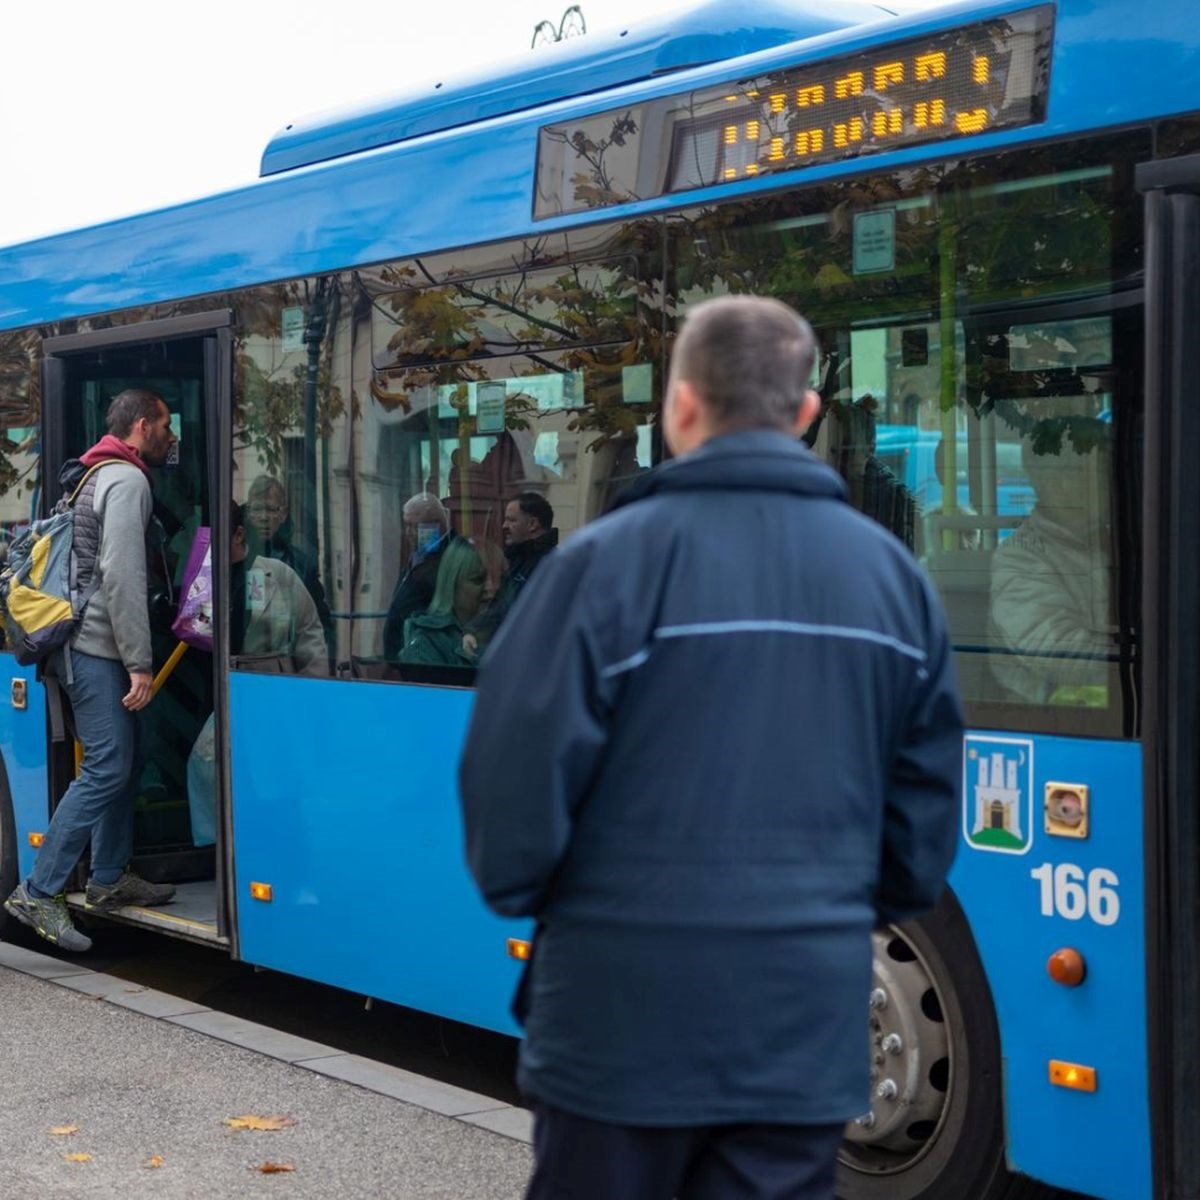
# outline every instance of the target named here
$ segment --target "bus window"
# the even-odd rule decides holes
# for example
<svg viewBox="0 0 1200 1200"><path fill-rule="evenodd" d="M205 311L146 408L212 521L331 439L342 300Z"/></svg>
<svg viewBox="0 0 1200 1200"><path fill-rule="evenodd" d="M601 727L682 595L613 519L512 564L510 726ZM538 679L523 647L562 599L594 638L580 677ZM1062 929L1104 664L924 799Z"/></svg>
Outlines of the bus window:
<svg viewBox="0 0 1200 1200"><path fill-rule="evenodd" d="M1134 732L1132 629L1137 615L1132 568L1137 556L1141 349L1136 212L1130 185L1132 165L1144 151L1140 136L1077 147L1069 161L1003 156L953 165L936 188L923 170L820 186L798 194L694 211L673 224L683 306L733 289L775 294L809 316L821 341L823 415L808 440L845 478L851 503L890 530L920 559L940 592L951 628L969 720L979 726L1116 736ZM859 214L889 210L890 244L879 249L876 225L860 226ZM889 268L877 272L872 253Z"/></svg>
<svg viewBox="0 0 1200 1200"><path fill-rule="evenodd" d="M240 331L235 363L233 500L241 505L246 536L245 559L234 565L235 587L231 592L230 651L233 670L330 675L338 658L340 630L335 611L355 585L346 572L345 557L335 557L336 530L345 518L347 494L335 481L344 477L344 458L352 444L348 434L349 361L352 323L346 297L349 281L333 276L255 290L241 309L250 318ZM315 614L326 649L323 655L313 656L305 630Z"/></svg>
<svg viewBox="0 0 1200 1200"><path fill-rule="evenodd" d="M40 338L35 330L18 330L0 334L0 550L7 547L16 531L28 524L35 514L39 500L40 426L39 391L32 383L39 369Z"/></svg>
<svg viewBox="0 0 1200 1200"><path fill-rule="evenodd" d="M371 311L371 375L358 393L370 397L362 413L359 545L385 566L363 607L376 618L357 624L354 645L355 673L414 682L465 684L528 574L558 541L607 509L621 489L651 468L658 388L657 326L644 320L647 271L640 258L625 256L475 277L453 262L385 267L364 280ZM525 533L507 521L518 495L542 511ZM538 247L544 264L550 244Z"/></svg>

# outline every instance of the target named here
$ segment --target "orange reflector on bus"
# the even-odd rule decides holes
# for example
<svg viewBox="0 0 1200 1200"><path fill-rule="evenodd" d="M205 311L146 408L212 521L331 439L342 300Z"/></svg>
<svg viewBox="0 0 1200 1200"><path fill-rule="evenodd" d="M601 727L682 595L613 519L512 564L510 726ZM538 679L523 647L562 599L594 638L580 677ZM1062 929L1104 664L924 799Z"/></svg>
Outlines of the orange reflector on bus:
<svg viewBox="0 0 1200 1200"><path fill-rule="evenodd" d="M1068 987L1074 987L1080 985L1086 977L1086 964L1079 952L1072 948L1065 947L1052 954L1047 963L1048 974L1054 981Z"/></svg>
<svg viewBox="0 0 1200 1200"><path fill-rule="evenodd" d="M273 888L269 883L255 882L251 882L250 887L250 891L252 898L262 901L269 902L273 900Z"/></svg>
<svg viewBox="0 0 1200 1200"><path fill-rule="evenodd" d="M1090 1067L1052 1059L1049 1064L1049 1079L1051 1084L1070 1089L1094 1093L1097 1089L1096 1069Z"/></svg>
<svg viewBox="0 0 1200 1200"><path fill-rule="evenodd" d="M509 956L521 961L526 961L530 958L531 952L531 943L522 939L509 938L507 941L507 951Z"/></svg>
<svg viewBox="0 0 1200 1200"><path fill-rule="evenodd" d="M43 845L44 839L44 834L40 832L29 832L27 836L29 845L35 848L39 848Z"/></svg>

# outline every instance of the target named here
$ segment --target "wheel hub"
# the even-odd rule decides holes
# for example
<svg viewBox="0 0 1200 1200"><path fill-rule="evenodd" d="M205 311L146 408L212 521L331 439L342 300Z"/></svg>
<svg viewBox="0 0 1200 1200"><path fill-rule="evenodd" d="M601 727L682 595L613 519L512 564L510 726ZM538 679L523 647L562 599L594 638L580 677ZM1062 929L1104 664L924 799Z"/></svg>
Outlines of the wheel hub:
<svg viewBox="0 0 1200 1200"><path fill-rule="evenodd" d="M855 1168L877 1172L907 1168L929 1145L945 1110L949 1079L949 1043L940 1001L928 970L908 941L894 929L873 934L873 979L869 1005L868 1028L871 1057L871 1110L847 1125L842 1156Z"/></svg>

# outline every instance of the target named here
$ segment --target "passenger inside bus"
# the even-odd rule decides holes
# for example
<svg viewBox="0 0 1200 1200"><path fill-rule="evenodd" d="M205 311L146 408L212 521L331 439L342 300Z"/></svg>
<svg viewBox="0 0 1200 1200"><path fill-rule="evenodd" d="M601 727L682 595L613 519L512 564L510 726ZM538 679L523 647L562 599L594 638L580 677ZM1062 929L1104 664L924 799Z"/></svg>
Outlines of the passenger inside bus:
<svg viewBox="0 0 1200 1200"><path fill-rule="evenodd" d="M488 573L483 555L468 539L456 538L449 542L440 557L432 598L425 612L411 616L405 623L404 645L400 655L400 663L422 666L474 667L477 663L476 655L465 641L469 625L481 612L486 596Z"/></svg>
<svg viewBox="0 0 1200 1200"><path fill-rule="evenodd" d="M472 622L465 646L470 654L479 651L493 637L537 567L558 545L559 531L554 525L554 510L545 498L537 492L523 491L506 503L503 520L505 571L494 601Z"/></svg>
<svg viewBox="0 0 1200 1200"><path fill-rule="evenodd" d="M301 577L284 562L259 554L249 547L242 506L235 503L231 509L229 644L232 663L274 673L326 675L326 643L316 607ZM215 771L214 716L210 714L193 746L187 762L187 788L193 843L197 846L212 845L215 840Z"/></svg>
<svg viewBox="0 0 1200 1200"><path fill-rule="evenodd" d="M1106 705L1110 658L1115 647L1111 608L1110 534L1098 506L1088 501L1095 489L1088 484L1101 450L1084 455L1065 444L1058 454L1036 454L1031 440L1022 444L1023 463L1037 498L1032 514L996 549L992 560L990 621L997 653L990 655L992 674L1006 691L1023 702L1093 707Z"/></svg>
<svg viewBox="0 0 1200 1200"><path fill-rule="evenodd" d="M313 600L332 656L334 651L334 626L331 611L320 579L315 555L295 542L287 489L277 478L261 474L250 483L246 501L247 533L248 542L257 552L283 563L301 577Z"/></svg>
<svg viewBox="0 0 1200 1200"><path fill-rule="evenodd" d="M411 552L394 589L385 621L383 635L384 655L387 663L398 664L405 642L405 625L409 618L424 612L433 598L439 563L446 547L456 536L451 529L449 513L440 500L430 492L419 492L406 501L403 508L404 544Z"/></svg>

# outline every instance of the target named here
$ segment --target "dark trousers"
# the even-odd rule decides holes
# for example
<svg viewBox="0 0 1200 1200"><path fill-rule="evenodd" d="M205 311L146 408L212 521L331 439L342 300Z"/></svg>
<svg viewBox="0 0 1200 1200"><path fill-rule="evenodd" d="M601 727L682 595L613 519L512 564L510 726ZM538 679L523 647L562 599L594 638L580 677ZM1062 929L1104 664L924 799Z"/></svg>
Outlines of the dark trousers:
<svg viewBox="0 0 1200 1200"><path fill-rule="evenodd" d="M761 1124L690 1127L639 1127L615 1125L578 1116L540 1104L535 1109L534 1151L535 1168L525 1200L833 1200L836 1157L845 1125L777 1125Z"/></svg>

